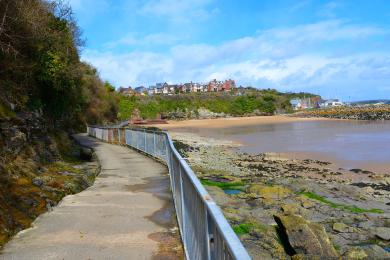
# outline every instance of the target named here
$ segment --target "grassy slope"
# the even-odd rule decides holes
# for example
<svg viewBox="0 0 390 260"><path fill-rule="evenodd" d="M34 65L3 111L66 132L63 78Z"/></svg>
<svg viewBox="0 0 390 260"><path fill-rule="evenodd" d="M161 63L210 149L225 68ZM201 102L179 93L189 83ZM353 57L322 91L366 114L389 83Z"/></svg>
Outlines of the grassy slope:
<svg viewBox="0 0 390 260"><path fill-rule="evenodd" d="M273 114L277 112L291 112L290 99L303 95L303 93L299 94L283 93L271 89L261 90L250 89L245 91L241 96L234 92L230 93L196 93L182 94L170 96L161 95L138 97L121 97L119 105L119 117L122 119L128 119L136 108L139 110L143 118L154 118L159 114L169 118L173 112L180 113L182 117L196 116L200 107L215 113L223 113L234 116L238 116L249 115L254 113L259 114ZM311 94L305 93L306 97Z"/></svg>

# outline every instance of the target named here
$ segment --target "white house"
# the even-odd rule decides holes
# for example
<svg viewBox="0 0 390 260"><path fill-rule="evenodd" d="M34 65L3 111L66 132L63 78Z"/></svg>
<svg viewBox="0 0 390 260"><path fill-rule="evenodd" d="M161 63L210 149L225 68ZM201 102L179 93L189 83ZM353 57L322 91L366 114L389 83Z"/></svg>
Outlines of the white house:
<svg viewBox="0 0 390 260"><path fill-rule="evenodd" d="M335 107L342 106L345 104L337 99L328 99L330 100L325 100L321 105L321 107Z"/></svg>
<svg viewBox="0 0 390 260"><path fill-rule="evenodd" d="M302 109L302 101L299 99L292 99L291 101L290 99L290 103L295 111L296 110Z"/></svg>

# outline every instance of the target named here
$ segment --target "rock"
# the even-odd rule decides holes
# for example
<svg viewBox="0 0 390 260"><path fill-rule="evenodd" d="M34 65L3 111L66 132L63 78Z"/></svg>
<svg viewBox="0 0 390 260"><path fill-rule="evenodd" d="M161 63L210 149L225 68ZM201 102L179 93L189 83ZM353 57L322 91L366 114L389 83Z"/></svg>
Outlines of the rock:
<svg viewBox="0 0 390 260"><path fill-rule="evenodd" d="M369 221L364 221L359 223L358 226L360 228L365 229L369 229L374 226L374 223L373 222L368 220Z"/></svg>
<svg viewBox="0 0 390 260"><path fill-rule="evenodd" d="M336 222L335 224L334 222L332 229L337 232L342 233L349 232L349 228L346 224L338 222Z"/></svg>
<svg viewBox="0 0 390 260"><path fill-rule="evenodd" d="M268 200L279 200L284 198L288 196L292 193L291 190L288 189L282 186L268 186L257 184L253 184L249 189L249 193L254 193L258 195L262 198Z"/></svg>
<svg viewBox="0 0 390 260"><path fill-rule="evenodd" d="M93 154L93 150L89 148L85 147L81 147L80 150L80 158L84 160L91 161L92 159Z"/></svg>
<svg viewBox="0 0 390 260"><path fill-rule="evenodd" d="M375 232L374 234L379 238L385 240L390 240L390 228L388 227L377 227L376 229L375 227Z"/></svg>
<svg viewBox="0 0 390 260"><path fill-rule="evenodd" d="M252 231L252 234L255 238L257 250L256 251L264 252L268 253L271 257L261 257L257 259L288 259L288 255L286 253L283 247L278 241L278 237L273 228L262 229L256 228ZM253 241L253 237L249 239Z"/></svg>
<svg viewBox="0 0 390 260"><path fill-rule="evenodd" d="M34 178L32 181L33 184L39 187L40 187L44 184L43 180L42 180L38 178Z"/></svg>
<svg viewBox="0 0 390 260"><path fill-rule="evenodd" d="M332 244L323 226L319 224L310 222L298 215L274 215L275 221L277 222L279 230L278 231L282 240L285 239L286 246L286 250L293 254L301 254L313 256L318 256L326 258L331 258L339 256Z"/></svg>
<svg viewBox="0 0 390 260"><path fill-rule="evenodd" d="M367 259L390 259L390 253L389 253L381 247L377 245L373 244L374 245L369 245L363 246L360 248L364 249L365 253L368 255Z"/></svg>
<svg viewBox="0 0 390 260"><path fill-rule="evenodd" d="M305 256L301 254L298 254L294 255L290 258L293 260L304 260L305 258Z"/></svg>
<svg viewBox="0 0 390 260"><path fill-rule="evenodd" d="M308 200L303 200L305 201L302 201L301 205L303 206L301 207L308 209L314 207L315 205L314 203Z"/></svg>
<svg viewBox="0 0 390 260"><path fill-rule="evenodd" d="M366 252L361 248L357 247L353 247L349 249L344 253L343 257L346 259L351 259L355 260L366 259L368 256Z"/></svg>
<svg viewBox="0 0 390 260"><path fill-rule="evenodd" d="M291 203L287 204L283 204L281 207L282 211L286 213L294 214L299 213L299 206L295 204Z"/></svg>

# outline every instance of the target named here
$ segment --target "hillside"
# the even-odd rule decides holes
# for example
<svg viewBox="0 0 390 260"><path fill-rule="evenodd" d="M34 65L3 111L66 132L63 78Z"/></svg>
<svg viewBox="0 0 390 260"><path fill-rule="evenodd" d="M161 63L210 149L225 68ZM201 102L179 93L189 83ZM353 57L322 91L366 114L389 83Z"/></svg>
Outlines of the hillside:
<svg viewBox="0 0 390 260"><path fill-rule="evenodd" d="M80 61L80 51L83 42L70 8L61 1L30 0L26 1L2 0L0 4L0 173L0 247L17 232L28 227L36 217L58 203L65 195L76 193L92 184L98 166L84 168L85 164L80 156L80 148L70 138L71 133L84 130L87 123L102 123L115 120L117 113L117 97L112 87L99 79L96 69Z"/></svg>
<svg viewBox="0 0 390 260"><path fill-rule="evenodd" d="M271 115L277 113L287 113L292 111L290 100L294 98L313 95L308 93L284 93L271 89L266 89L260 90L253 88L249 88L240 91L236 90L228 93L224 92L212 93L192 93L172 95L136 96L126 97L121 97L119 105L119 115L120 119L125 120L131 117L135 109L139 110L141 117L145 119L154 119L160 115L162 118L171 119L203 118L212 117L239 116L264 115Z"/></svg>

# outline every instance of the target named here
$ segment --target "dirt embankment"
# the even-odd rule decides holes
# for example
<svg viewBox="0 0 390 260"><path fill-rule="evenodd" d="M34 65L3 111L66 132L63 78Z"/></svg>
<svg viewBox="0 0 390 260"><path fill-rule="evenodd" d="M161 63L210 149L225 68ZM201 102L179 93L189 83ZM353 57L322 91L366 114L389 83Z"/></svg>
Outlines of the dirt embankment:
<svg viewBox="0 0 390 260"><path fill-rule="evenodd" d="M66 132L48 132L42 121L31 113L24 118L0 119L0 248L16 233L28 227L36 217L52 208L66 195L79 192L92 184L99 169L98 163L94 158L91 150L78 146Z"/></svg>

